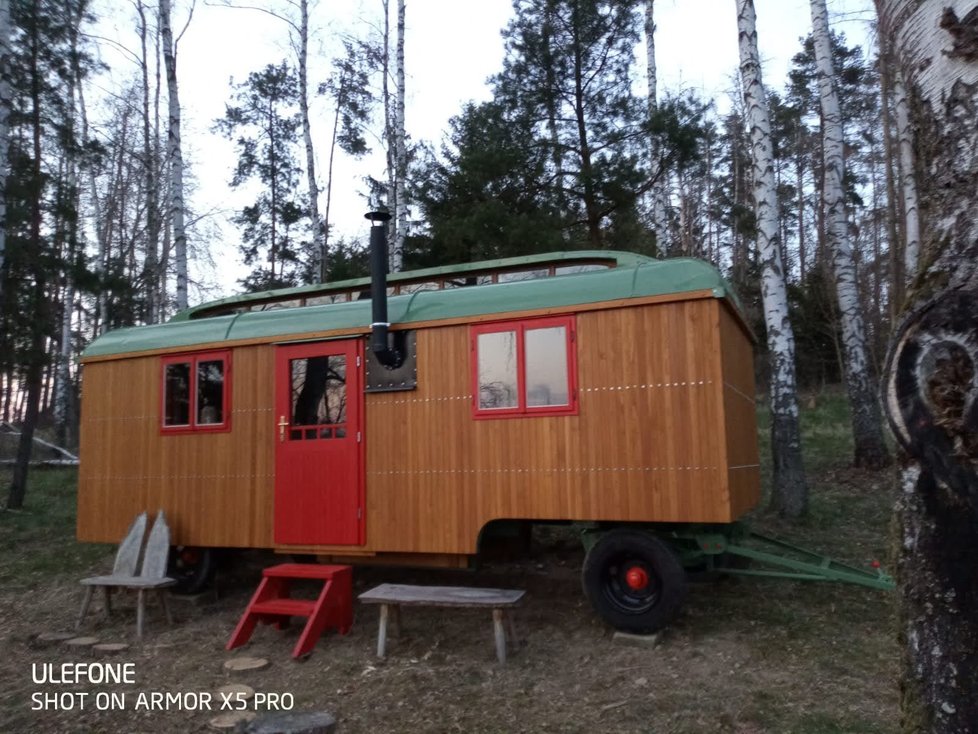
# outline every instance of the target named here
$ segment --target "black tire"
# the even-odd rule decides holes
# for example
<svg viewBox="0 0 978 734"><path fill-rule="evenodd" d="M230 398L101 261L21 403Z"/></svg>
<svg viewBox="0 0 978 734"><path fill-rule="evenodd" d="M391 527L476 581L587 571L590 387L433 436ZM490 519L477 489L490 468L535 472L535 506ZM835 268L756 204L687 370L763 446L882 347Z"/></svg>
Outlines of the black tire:
<svg viewBox="0 0 978 734"><path fill-rule="evenodd" d="M627 632L647 634L665 627L676 617L685 599L687 587L686 573L674 552L666 543L647 533L636 529L614 529L603 535L587 554L582 571L582 580L585 593L598 615L614 628Z"/></svg>
<svg viewBox="0 0 978 734"><path fill-rule="evenodd" d="M216 551L210 548L183 546L174 546L171 550L168 565L168 576L177 580L177 584L172 588L175 593L188 595L199 593L208 589L214 581L217 563Z"/></svg>

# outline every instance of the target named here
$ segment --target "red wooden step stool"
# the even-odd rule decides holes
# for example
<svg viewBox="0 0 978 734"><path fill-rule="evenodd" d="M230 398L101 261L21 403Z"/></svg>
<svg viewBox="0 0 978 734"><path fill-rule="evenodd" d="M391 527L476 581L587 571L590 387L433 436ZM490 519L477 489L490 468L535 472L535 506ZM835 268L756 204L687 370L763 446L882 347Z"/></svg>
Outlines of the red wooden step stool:
<svg viewBox="0 0 978 734"><path fill-rule="evenodd" d="M258 623L275 624L278 629L285 629L291 616L306 617L307 622L293 650L292 658L299 658L310 653L324 630L333 627L345 636L352 626L352 567L345 565L332 565L288 563L264 569L262 580L226 646L227 651L247 643ZM323 581L323 588L316 600L291 599L291 582L296 579L315 579Z"/></svg>

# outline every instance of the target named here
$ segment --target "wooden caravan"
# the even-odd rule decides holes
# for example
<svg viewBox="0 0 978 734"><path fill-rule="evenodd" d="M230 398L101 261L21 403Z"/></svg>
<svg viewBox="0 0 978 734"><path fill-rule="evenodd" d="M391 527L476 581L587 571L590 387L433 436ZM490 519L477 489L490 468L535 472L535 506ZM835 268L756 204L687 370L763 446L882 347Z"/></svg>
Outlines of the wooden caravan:
<svg viewBox="0 0 978 734"><path fill-rule="evenodd" d="M78 536L82 541L115 542L138 512L165 509L176 545L200 548L265 548L337 558L465 566L477 551L481 533L493 521L583 522L597 528L732 523L758 502L759 486L751 338L728 286L712 266L692 259L653 260L632 254L605 251L561 253L394 274L388 282L391 342L401 361L393 370L383 365L367 344L373 320L367 279L241 296L188 309L165 324L112 331L91 344L84 357Z"/></svg>

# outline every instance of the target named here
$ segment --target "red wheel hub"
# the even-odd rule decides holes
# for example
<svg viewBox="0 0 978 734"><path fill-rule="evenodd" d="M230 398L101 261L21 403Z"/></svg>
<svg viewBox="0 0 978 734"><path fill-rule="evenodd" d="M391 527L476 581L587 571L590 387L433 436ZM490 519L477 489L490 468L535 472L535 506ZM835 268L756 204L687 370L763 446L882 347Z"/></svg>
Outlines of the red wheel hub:
<svg viewBox="0 0 978 734"><path fill-rule="evenodd" d="M636 591L643 589L648 586L649 580L649 576L645 569L639 566L631 566L626 572L624 577L626 583L629 588Z"/></svg>
<svg viewBox="0 0 978 734"><path fill-rule="evenodd" d="M197 552L191 549L184 549L180 555L180 559L183 563L188 565L192 565L196 564L199 560Z"/></svg>

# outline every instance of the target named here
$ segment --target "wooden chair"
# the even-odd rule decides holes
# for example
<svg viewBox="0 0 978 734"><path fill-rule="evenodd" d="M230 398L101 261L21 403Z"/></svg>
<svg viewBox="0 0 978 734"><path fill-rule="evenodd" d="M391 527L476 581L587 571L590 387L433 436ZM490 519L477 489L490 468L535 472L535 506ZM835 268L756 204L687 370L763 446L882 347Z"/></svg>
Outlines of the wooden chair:
<svg viewBox="0 0 978 734"><path fill-rule="evenodd" d="M81 580L81 584L87 587L76 626L80 627L88 611L96 588L101 586L105 592L105 606L106 616L111 616L111 594L117 589L131 589L137 591L137 637L142 638L145 613L145 596L148 591L156 591L168 623L172 625L172 618L166 599L166 588L175 584L176 580L166 576L167 563L169 554L170 536L164 513L160 510L145 543L140 566L140 552L145 534L147 519L146 512L142 513L136 518L119 548L111 575L92 577Z"/></svg>

